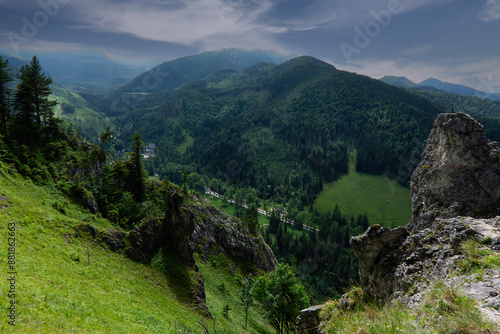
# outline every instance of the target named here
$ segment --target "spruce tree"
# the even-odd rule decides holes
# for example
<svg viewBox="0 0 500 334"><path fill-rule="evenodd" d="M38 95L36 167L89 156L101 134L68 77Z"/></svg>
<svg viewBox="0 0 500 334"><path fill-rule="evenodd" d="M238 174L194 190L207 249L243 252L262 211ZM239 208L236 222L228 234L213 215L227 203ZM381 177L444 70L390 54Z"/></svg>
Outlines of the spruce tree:
<svg viewBox="0 0 500 334"><path fill-rule="evenodd" d="M9 87L9 83L13 80L13 78L8 69L8 60L6 59L4 60L0 54L0 112L1 116L0 120L1 122L0 129L0 133L5 135L7 131L7 119L10 113L10 103L9 103L11 91Z"/></svg>
<svg viewBox="0 0 500 334"><path fill-rule="evenodd" d="M250 308L254 305L254 293L253 278L251 274L248 278L249 279L244 279L241 288L238 292L239 298L240 296L242 306L244 307L245 313L245 323L244 328L246 329L247 328L248 316L248 312Z"/></svg>
<svg viewBox="0 0 500 334"><path fill-rule="evenodd" d="M58 103L55 101L49 101L48 97L52 94L50 87L52 80L51 78L42 73L40 64L36 56L33 56L30 66L31 66L32 82L33 94L36 116L36 121L38 125L42 123L47 124L52 120L53 116L53 107Z"/></svg>
<svg viewBox="0 0 500 334"><path fill-rule="evenodd" d="M22 120L25 125L30 125L34 122L38 125L49 124L53 117L53 109L58 101L50 101L48 98L52 92L50 86L52 82L51 78L46 76L42 71L40 63L34 55L29 65L24 65L21 69L20 75L18 77L20 81L16 89L15 100L16 107L20 114Z"/></svg>
<svg viewBox="0 0 500 334"><path fill-rule="evenodd" d="M133 195L135 201L141 202L144 200L146 177L146 173L142 159L141 151L144 146L144 142L142 142L140 134L135 134L132 138L132 150L129 158L126 163L127 171L127 187Z"/></svg>
<svg viewBox="0 0 500 334"><path fill-rule="evenodd" d="M35 111L33 101L33 92L31 86L31 67L28 65L23 65L18 76L19 82L16 89L15 96L15 108L18 114L19 120L23 129L28 133L30 133L34 120Z"/></svg>

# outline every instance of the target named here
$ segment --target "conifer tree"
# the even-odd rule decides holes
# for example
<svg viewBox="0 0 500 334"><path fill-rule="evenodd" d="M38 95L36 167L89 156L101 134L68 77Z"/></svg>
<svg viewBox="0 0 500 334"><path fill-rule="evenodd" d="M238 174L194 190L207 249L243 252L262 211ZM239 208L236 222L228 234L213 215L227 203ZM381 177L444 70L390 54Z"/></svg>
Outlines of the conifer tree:
<svg viewBox="0 0 500 334"><path fill-rule="evenodd" d="M266 314L272 325L276 330L276 332L281 334L291 332L296 319L302 309L308 305L309 301L307 295L303 286L297 283L296 277L291 268L288 264L278 264L277 268L273 271L256 279L254 289L254 297L261 305L266 312Z"/></svg>
<svg viewBox="0 0 500 334"><path fill-rule="evenodd" d="M11 91L9 87L9 83L13 80L12 76L9 72L8 67L8 60L6 59L4 60L0 54L0 112L1 116L0 120L1 122L0 129L0 133L5 135L7 131L7 119L10 113L10 107L9 103L10 95Z"/></svg>
<svg viewBox="0 0 500 334"><path fill-rule="evenodd" d="M127 185L133 196L135 201L141 202L144 200L146 177L146 173L142 159L141 151L144 146L144 143L141 139L141 135L137 133L132 138L132 150L129 158L126 163L127 171Z"/></svg>
<svg viewBox="0 0 500 334"><path fill-rule="evenodd" d="M16 89L15 100L16 109L19 111L22 122L26 125L30 125L34 122L38 125L47 124L53 119L53 108L57 103L57 101L50 101L48 98L52 92L50 86L53 80L42 72L40 63L34 55L29 65L24 65L21 69L19 77L20 81Z"/></svg>

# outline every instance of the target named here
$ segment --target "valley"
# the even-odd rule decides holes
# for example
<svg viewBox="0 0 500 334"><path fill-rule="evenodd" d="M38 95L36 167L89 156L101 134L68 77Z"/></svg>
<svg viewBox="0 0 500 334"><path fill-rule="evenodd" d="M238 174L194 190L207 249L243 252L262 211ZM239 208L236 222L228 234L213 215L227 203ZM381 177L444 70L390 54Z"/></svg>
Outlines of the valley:
<svg viewBox="0 0 500 334"><path fill-rule="evenodd" d="M500 139L500 104L496 101L417 87L402 78L386 78L389 84L340 69L310 56L287 58L269 52L226 49L171 60L142 73L131 67L121 67L100 59L87 83L83 78L84 61L71 73L58 72L53 63L48 66L59 79L52 81L37 64L36 57L19 68L21 75L2 82L14 104L4 106L0 140L0 205L1 233L7 234L7 224L16 224L19 281L16 297L19 333L53 332L112 333L188 332L267 333L294 326L277 321L276 311L285 308L270 306L269 294L279 290L272 284L281 284L297 295L288 315L294 320L301 308L339 298L360 280L362 270L352 247L352 238L359 238L368 229L404 227L413 218L409 184L437 115L466 110L485 125L485 133L492 139ZM37 75L46 87L35 104L28 81ZM246 308L241 289L252 279L251 305ZM275 276L277 271L288 277L285 283ZM0 266L7 267L7 259L3 257Z"/></svg>

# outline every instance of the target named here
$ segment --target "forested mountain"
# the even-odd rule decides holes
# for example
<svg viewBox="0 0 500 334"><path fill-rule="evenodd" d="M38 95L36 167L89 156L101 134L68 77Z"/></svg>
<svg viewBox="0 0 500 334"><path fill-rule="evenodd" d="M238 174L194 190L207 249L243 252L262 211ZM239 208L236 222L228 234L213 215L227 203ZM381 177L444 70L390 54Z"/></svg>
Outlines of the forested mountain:
<svg viewBox="0 0 500 334"><path fill-rule="evenodd" d="M435 115L447 109L413 93L364 76L339 70L328 64L311 57L299 57L282 64L259 63L243 70L223 69L173 90L150 92L123 93L103 99L95 98L100 109L115 120L115 138L109 143L126 149L129 136L140 132L144 141L150 144L146 168L150 174L182 184L184 170L190 177L190 186L201 193L207 187L250 207L281 207L284 212L318 228L318 233L301 232L297 235L285 226L276 226L276 218L266 231L266 240L280 259L296 266L298 275L319 300L341 292L357 274L356 260L349 249L348 237L361 233L370 223L361 207L358 216L345 216L339 207L333 205L330 212L313 212L313 203L326 182L335 180L348 171L349 156L354 157L357 171L388 176L406 185L416 164Z"/></svg>
<svg viewBox="0 0 500 334"><path fill-rule="evenodd" d="M434 78L430 78L417 84L422 87L431 87L447 92L452 93L469 96L474 96L483 98L487 98L495 100L500 100L500 94L487 93L462 85L445 82L439 80Z"/></svg>
<svg viewBox="0 0 500 334"><path fill-rule="evenodd" d="M416 83L403 76L394 76L386 75L379 80L382 81L382 82L396 86L404 88L412 88L418 86Z"/></svg>
<svg viewBox="0 0 500 334"><path fill-rule="evenodd" d="M145 99L138 98L127 105L132 111L117 114L109 107L109 113L117 116L122 135L127 138L133 132L143 133L145 140L157 144L156 158L152 163L161 176L176 178L175 168L186 168L235 186L256 188L258 197L285 204L294 197L301 207L312 203L323 182L334 180L342 173L347 172L347 151L354 148L357 152L357 170L377 174L388 173L404 184L409 178L413 162L401 167L401 159L406 160L419 150L435 115L445 108L406 91L357 74L337 70L332 66L311 57L300 57L279 65L259 64L240 72L223 71L174 91L151 94Z"/></svg>
<svg viewBox="0 0 500 334"><path fill-rule="evenodd" d="M237 49L226 49L219 51L210 51L192 56L182 57L175 60L162 63L151 70L141 74L128 83L117 89L117 93L126 92L156 92L173 89L177 88L183 84L189 82L202 79L220 70L226 69L241 70L260 62L266 62L276 64L281 63L288 59L275 53L263 51L245 51Z"/></svg>

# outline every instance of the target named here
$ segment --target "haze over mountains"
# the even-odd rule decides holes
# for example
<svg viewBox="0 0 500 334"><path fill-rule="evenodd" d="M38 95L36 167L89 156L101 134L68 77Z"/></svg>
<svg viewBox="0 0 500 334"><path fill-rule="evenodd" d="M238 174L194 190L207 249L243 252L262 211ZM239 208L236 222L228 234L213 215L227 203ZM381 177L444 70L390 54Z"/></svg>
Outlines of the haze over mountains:
<svg viewBox="0 0 500 334"><path fill-rule="evenodd" d="M487 98L495 100L500 100L500 94L494 93L488 93L462 85L445 82L439 80L434 78L430 78L420 82L418 84L412 81L405 77L389 76L383 76L380 80L386 83L397 86L405 88L420 88L428 90L436 89L441 91L453 93L469 96L474 96L482 98Z"/></svg>

